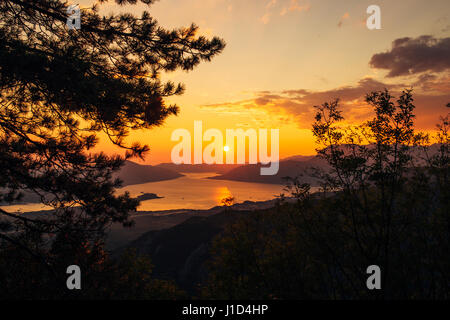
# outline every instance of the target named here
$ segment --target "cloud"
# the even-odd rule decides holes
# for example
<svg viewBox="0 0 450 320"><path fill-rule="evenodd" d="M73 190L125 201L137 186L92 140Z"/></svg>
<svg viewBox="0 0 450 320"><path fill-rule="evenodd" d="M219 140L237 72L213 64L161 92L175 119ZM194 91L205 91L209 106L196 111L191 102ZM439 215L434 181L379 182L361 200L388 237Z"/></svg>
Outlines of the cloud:
<svg viewBox="0 0 450 320"><path fill-rule="evenodd" d="M276 5L277 1L278 0L271 0L267 3L266 8L266 9L270 9L272 7Z"/></svg>
<svg viewBox="0 0 450 320"><path fill-rule="evenodd" d="M271 14L269 13L265 13L260 19L263 24L267 24L269 23Z"/></svg>
<svg viewBox="0 0 450 320"><path fill-rule="evenodd" d="M290 6L289 7L289 11L297 11L301 12L302 11L306 11L310 10L310 5L308 4L303 4L303 5L299 3L299 0L291 0Z"/></svg>
<svg viewBox="0 0 450 320"><path fill-rule="evenodd" d="M340 19L337 25L338 27L342 27L344 20L349 19L350 15L347 11Z"/></svg>
<svg viewBox="0 0 450 320"><path fill-rule="evenodd" d="M412 87L403 83L393 84L384 83L371 78L363 78L354 85L345 86L325 91L312 91L304 89L277 91L262 91L254 92L254 98L238 101L201 106L205 109L209 109L226 114L247 114L251 117L257 114L261 121L283 124L288 123L295 123L300 129L310 129L314 119L315 111L314 106L339 98L342 110L347 124L361 123L373 116L372 108L365 101L365 95L373 91L388 89L394 96L398 97L402 89ZM416 122L419 129L433 129L440 115L446 114L445 104L450 101L450 77L423 77L413 84L415 89L413 93L416 106Z"/></svg>
<svg viewBox="0 0 450 320"><path fill-rule="evenodd" d="M274 13L275 10L280 10L280 15L283 16L290 12L296 12L309 11L311 7L309 3L307 3L302 0L269 0L265 6L265 14L259 20L265 24L270 23L270 17L277 13Z"/></svg>
<svg viewBox="0 0 450 320"><path fill-rule="evenodd" d="M300 5L299 0L291 0L289 4L290 5L285 5L281 10L280 15L283 16L289 12L293 12L296 11L300 12L305 11L309 11L311 7L309 3L301 4Z"/></svg>
<svg viewBox="0 0 450 320"><path fill-rule="evenodd" d="M371 67L381 69L390 70L386 77L406 76L404 75L418 74L424 72L441 72L450 69L450 37L439 39L426 35L415 38L406 37L397 39L393 41L391 50L384 53L380 53L373 55L369 63Z"/></svg>

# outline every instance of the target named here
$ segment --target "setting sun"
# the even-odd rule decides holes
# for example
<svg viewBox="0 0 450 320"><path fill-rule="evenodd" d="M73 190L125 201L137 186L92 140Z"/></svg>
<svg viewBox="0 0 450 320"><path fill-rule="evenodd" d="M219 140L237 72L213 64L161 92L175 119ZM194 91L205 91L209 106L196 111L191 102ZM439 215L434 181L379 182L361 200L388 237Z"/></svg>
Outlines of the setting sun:
<svg viewBox="0 0 450 320"><path fill-rule="evenodd" d="M230 150L229 146L224 146L223 150L226 152L228 152Z"/></svg>

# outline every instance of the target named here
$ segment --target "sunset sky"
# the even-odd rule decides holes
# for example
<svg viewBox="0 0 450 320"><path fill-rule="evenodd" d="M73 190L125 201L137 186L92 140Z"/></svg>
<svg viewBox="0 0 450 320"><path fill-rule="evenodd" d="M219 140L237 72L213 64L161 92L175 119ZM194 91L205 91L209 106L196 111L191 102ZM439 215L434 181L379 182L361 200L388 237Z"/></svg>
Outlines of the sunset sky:
<svg viewBox="0 0 450 320"><path fill-rule="evenodd" d="M369 0L160 0L149 8L142 4L120 7L111 2L101 6L101 13L126 11L138 14L145 8L166 28L187 26L193 22L199 25L201 34L222 37L227 44L224 52L208 63L202 63L190 73L174 72L161 77L186 84L186 94L167 100L180 106L180 115L168 118L164 126L150 131L134 132L127 140L150 144L151 151L144 162L151 164L170 161L171 148L177 143L170 141L172 131L179 128L193 129L194 120L202 120L204 129L215 128L224 131L228 128L280 128L280 158L300 154L314 154L315 145L310 130L314 111L313 106L340 97L345 115L350 123L357 123L367 119L371 112L363 102L365 92L387 88L396 91L413 86L416 97L417 124L420 129L431 130L441 114L446 114L445 104L450 101L450 1L446 0ZM367 7L373 4L381 6L382 30L368 30L366 26ZM119 150L103 140L97 148L111 153ZM84 7L93 1L86 0L77 2Z"/></svg>

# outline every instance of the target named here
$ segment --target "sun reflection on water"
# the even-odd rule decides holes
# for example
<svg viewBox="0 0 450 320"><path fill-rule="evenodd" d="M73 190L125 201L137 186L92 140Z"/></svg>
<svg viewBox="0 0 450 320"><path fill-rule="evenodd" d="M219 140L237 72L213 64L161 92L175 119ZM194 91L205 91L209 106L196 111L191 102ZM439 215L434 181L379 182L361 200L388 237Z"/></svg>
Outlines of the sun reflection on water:
<svg viewBox="0 0 450 320"><path fill-rule="evenodd" d="M218 187L215 192L215 198L217 205L222 205L222 201L225 199L232 197L233 197L233 195L229 189L227 189L229 188L225 186L223 187Z"/></svg>

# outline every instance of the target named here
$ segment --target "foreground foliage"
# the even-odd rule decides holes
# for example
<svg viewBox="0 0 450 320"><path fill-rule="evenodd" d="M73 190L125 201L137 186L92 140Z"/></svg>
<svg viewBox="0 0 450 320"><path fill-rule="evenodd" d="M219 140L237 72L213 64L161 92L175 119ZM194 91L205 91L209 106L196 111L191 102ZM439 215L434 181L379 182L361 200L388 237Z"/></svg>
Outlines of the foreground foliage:
<svg viewBox="0 0 450 320"><path fill-rule="evenodd" d="M46 287L46 277L53 276L55 282L66 274L60 263L68 265L76 263L62 257L76 257L86 245L91 253L100 250L108 227L113 222L131 226L130 212L136 211L139 202L127 193L118 196L115 191L122 184L111 175L122 166L125 159L134 156L143 157L150 147L136 143L127 143L125 139L131 130L146 129L161 125L166 117L177 114L178 106L165 104L165 97L184 93L183 85L160 81L161 72L180 70L190 71L202 61L209 61L224 49L224 42L218 38L207 39L196 35L198 28L194 25L169 31L160 27L146 10L140 18L127 13L100 16L98 5L81 10L81 30L69 30L66 24L68 17L68 3L60 0L1 0L0 5L0 172L0 205L14 204L21 200L25 192L40 197L40 202L54 208L50 218L44 214L32 217L9 210L0 209L0 249L3 274L0 282L16 281L17 291L13 291L14 285L0 286L0 294L10 297L19 296L52 296L51 292L39 291L36 281ZM107 137L111 142L127 151L125 157L91 153L100 133ZM136 0L115 0L118 5L136 4ZM86 262L85 267L93 267L102 260L94 259L91 265ZM153 0L141 0L149 6Z"/></svg>

